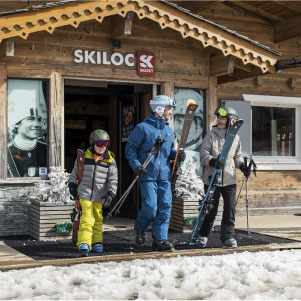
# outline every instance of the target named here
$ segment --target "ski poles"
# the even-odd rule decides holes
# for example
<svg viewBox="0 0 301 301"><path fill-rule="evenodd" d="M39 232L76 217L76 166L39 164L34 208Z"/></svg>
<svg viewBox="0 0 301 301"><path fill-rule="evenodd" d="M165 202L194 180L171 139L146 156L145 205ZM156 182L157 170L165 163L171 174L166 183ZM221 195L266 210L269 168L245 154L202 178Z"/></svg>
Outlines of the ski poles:
<svg viewBox="0 0 301 301"><path fill-rule="evenodd" d="M155 156L158 157L159 153L160 150L163 144L166 140L162 140L161 137L162 136L158 136L154 145L150 152L150 153L147 158L143 164L143 167L146 168L151 161ZM108 213L108 217L111 217L113 212L114 212L116 208L115 216L116 215L119 213L120 213L120 209L127 197L135 183L139 177L140 176L136 176L135 178L128 188L124 193L119 200L115 205L113 209Z"/></svg>
<svg viewBox="0 0 301 301"><path fill-rule="evenodd" d="M257 167L253 159L250 159L249 166L247 163L248 158L246 157L244 157L244 162L246 167L247 165L247 171L242 184L236 201L236 206L237 204L239 199L243 188L246 183L246 206L247 224L247 232L250 237L251 234L249 230L249 221L248 206L249 208L248 199L248 180L251 173L252 166L253 168L253 172L256 177L256 171Z"/></svg>

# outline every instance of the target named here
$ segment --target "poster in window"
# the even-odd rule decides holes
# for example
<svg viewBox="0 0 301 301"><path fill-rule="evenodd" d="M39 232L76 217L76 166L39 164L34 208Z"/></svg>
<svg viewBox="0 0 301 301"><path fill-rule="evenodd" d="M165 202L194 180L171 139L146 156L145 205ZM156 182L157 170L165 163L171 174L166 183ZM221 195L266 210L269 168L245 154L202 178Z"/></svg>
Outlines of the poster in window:
<svg viewBox="0 0 301 301"><path fill-rule="evenodd" d="M35 177L39 176L39 167L47 167L48 117L45 93L46 92L45 85L46 83L40 80L26 80L8 79L7 102L8 111L7 118L8 133L7 156L7 175L9 178L22 177Z"/></svg>
<svg viewBox="0 0 301 301"><path fill-rule="evenodd" d="M134 105L123 105L122 108L122 138L128 138L129 135L132 131L134 127Z"/></svg>
<svg viewBox="0 0 301 301"><path fill-rule="evenodd" d="M204 98L204 94L202 90L197 89L179 88L175 88L174 92L174 96L176 103L176 107L174 111L174 128L175 142L177 146L180 136L185 113L186 109L186 104L187 100L192 99L196 101L198 105L197 111L195 112L195 116L192 123L187 141L185 152L186 154L186 159L183 165L184 165L189 161L192 163L198 176L202 176L202 169L200 164L199 151L202 140L203 134L203 118Z"/></svg>

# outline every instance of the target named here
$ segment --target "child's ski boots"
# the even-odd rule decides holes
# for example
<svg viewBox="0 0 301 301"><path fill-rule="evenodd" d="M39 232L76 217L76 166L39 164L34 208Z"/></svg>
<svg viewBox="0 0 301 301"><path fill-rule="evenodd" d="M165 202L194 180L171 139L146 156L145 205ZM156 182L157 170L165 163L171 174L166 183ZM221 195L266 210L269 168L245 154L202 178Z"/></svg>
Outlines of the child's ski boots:
<svg viewBox="0 0 301 301"><path fill-rule="evenodd" d="M78 248L81 256L83 257L87 257L89 253L89 248L88 244L81 244Z"/></svg>
<svg viewBox="0 0 301 301"><path fill-rule="evenodd" d="M92 252L99 253L103 253L103 244L99 242L95 243L92 245Z"/></svg>

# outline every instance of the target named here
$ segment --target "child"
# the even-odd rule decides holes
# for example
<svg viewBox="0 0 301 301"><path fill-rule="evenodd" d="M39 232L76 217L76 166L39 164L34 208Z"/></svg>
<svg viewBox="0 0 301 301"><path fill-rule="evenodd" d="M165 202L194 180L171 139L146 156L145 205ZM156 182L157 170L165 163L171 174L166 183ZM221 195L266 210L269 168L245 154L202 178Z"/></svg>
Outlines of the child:
<svg viewBox="0 0 301 301"><path fill-rule="evenodd" d="M107 149L110 141L110 137L106 131L99 129L92 132L89 139L90 143L90 147L86 150L82 180L77 186L77 159L75 162L69 181L69 187L70 193L74 198L78 195L80 200L80 204L82 209L78 234L77 246L82 256L88 256L89 251L99 253L103 253L102 236L102 209L108 208L116 194L118 181L118 172L113 153Z"/></svg>

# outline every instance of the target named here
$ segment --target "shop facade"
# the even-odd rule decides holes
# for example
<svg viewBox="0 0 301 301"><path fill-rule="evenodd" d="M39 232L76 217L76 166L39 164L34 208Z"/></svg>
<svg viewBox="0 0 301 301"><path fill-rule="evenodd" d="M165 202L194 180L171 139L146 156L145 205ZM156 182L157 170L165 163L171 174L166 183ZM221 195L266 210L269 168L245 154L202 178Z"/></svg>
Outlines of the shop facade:
<svg viewBox="0 0 301 301"><path fill-rule="evenodd" d="M239 108L244 107L243 118L248 121L247 137L251 137L248 142L244 144L258 166L257 177L252 176L249 182L249 209L251 214L300 214L301 201L300 197L301 193L301 143L300 120L301 116L300 61L300 27L298 23L301 10L300 3L267 1L261 2L254 2L247 4L242 1L228 2L207 1L206 4L193 1L183 3L184 7L210 20L232 29L241 34L282 52L276 67L277 72L270 74L265 74L244 79L242 74L248 70L248 65L241 72L240 80L234 81L231 73L223 78L218 77L217 100L221 103L227 101ZM244 192L238 204L238 214L245 214L245 195Z"/></svg>
<svg viewBox="0 0 301 301"><path fill-rule="evenodd" d="M217 89L217 76L222 77L230 68L234 73L250 65L250 76L274 72L279 53L236 34L225 28L207 21L164 1L151 2L137 1L90 1L82 3L74 1L65 1L58 4L20 11L10 12L0 15L0 131L0 158L2 162L0 172L0 235L29 234L29 199L35 184L54 166L61 166L71 171L77 148L85 149L88 145L88 136L93 129L102 128L109 132L111 139L111 149L116 155L119 171L119 194L125 190L134 177L124 157L124 148L132 128L149 114L149 99L158 94L165 94L176 98L178 104L172 124L175 130L175 141L179 132L186 100L190 98L195 99L199 106L189 143L188 155L194 163L197 172L201 173L197 152L203 136L213 123L213 113L218 104ZM135 217L139 206L139 192L134 189L124 209L123 216ZM30 136L27 142L21 139Z"/></svg>

